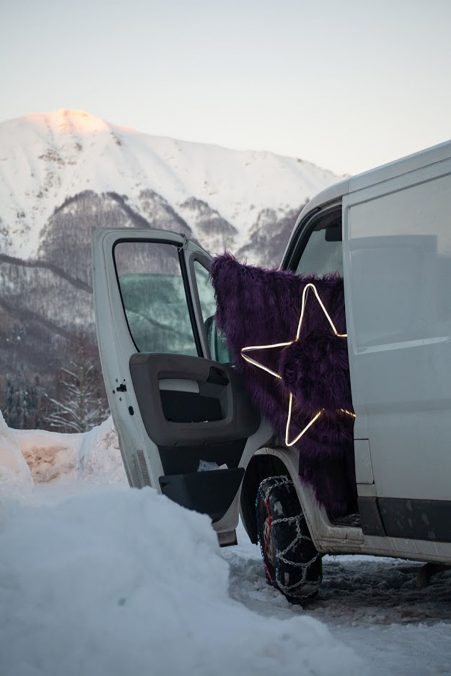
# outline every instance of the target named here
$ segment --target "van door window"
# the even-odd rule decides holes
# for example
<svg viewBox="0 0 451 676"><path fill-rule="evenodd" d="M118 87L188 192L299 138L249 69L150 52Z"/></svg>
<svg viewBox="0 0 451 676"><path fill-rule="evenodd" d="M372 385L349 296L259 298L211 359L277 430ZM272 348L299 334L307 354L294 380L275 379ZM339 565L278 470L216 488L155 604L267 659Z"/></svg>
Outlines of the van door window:
<svg viewBox="0 0 451 676"><path fill-rule="evenodd" d="M294 272L304 275L310 275L312 274L320 276L332 273L337 273L343 277L342 242L342 231L341 212L332 218L322 218L313 228L303 249Z"/></svg>
<svg viewBox="0 0 451 676"><path fill-rule="evenodd" d="M114 249L114 258L121 296L129 329L137 351L146 352L176 353L197 356L197 350L189 314L177 247L172 244L133 240L118 242Z"/></svg>
<svg viewBox="0 0 451 676"><path fill-rule="evenodd" d="M232 359L226 343L225 338L216 325L215 313L216 315L216 301L213 288L208 270L197 259L193 262L201 311L210 352L211 358L221 363L231 363Z"/></svg>

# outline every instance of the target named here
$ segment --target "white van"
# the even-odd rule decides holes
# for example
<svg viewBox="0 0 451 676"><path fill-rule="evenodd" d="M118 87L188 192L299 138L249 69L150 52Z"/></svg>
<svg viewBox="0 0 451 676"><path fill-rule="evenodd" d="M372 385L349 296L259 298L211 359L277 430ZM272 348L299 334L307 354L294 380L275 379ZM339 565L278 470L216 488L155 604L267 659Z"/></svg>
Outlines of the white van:
<svg viewBox="0 0 451 676"><path fill-rule="evenodd" d="M320 193L301 211L280 267L303 274L339 272L344 279L350 373L355 419L354 444L358 513L333 521L317 502L310 487L298 478L299 451L274 442L270 424L253 408L214 326L215 302L208 275L210 257L203 249L176 233L143 229L100 230L95 233L93 247L96 323L105 384L130 485L137 487L150 485L185 506L210 515L221 545L235 544L239 512L251 539L261 543L268 580L293 601L302 601L317 592L321 577L321 554L364 553L451 564L451 146L451 141L341 182Z"/></svg>

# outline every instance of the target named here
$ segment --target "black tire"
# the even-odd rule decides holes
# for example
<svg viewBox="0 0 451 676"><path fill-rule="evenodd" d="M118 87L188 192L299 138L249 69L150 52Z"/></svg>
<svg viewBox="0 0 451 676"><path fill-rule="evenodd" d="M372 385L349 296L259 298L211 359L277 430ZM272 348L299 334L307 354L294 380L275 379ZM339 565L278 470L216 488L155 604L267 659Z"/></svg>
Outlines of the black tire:
<svg viewBox="0 0 451 676"><path fill-rule="evenodd" d="M322 578L322 559L313 542L292 481L287 476L275 476L263 480L259 487L256 500L256 509L258 538L263 558L267 582L282 592L290 602L301 604L314 597L318 593Z"/></svg>

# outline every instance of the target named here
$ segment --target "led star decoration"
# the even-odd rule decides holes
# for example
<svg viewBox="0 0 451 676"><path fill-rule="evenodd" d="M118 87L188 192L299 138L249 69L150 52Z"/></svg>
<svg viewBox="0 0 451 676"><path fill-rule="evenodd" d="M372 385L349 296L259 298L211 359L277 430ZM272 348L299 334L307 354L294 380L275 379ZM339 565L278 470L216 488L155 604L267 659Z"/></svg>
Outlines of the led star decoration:
<svg viewBox="0 0 451 676"><path fill-rule="evenodd" d="M310 291L312 291L333 332L336 337L346 339L347 333L342 334L338 332L332 319L326 309L320 297L316 287L313 283L308 283L304 288L302 294L300 315L295 338L286 342L264 345L254 345L241 348L241 356L245 361L254 366L261 369L276 378L282 380L282 375L262 364L255 359L249 356L249 352L273 349L283 349L301 340L301 333L304 317L307 299ZM289 438L291 425L294 395L290 391L288 402L288 411L285 429L285 443L288 448L297 443L322 415L325 409L321 409L314 414L312 418L302 430L300 433L290 440ZM338 409L339 413L355 417L355 414L345 409Z"/></svg>

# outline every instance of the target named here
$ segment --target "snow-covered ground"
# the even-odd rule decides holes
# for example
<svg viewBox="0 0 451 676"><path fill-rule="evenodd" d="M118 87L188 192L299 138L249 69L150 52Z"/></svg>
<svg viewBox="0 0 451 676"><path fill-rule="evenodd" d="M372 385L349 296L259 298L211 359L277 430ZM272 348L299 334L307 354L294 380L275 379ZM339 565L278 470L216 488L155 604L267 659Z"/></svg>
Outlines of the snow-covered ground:
<svg viewBox="0 0 451 676"><path fill-rule="evenodd" d="M181 508L150 489L139 491L128 488L111 421L85 435L63 435L39 431L27 432L8 429L0 417L0 676L106 675L214 675L389 674L451 674L451 572L438 573L427 587L416 588L416 576L421 564L368 557L325 557L324 582L319 598L305 609L291 605L265 582L258 551L240 527L238 547L219 550L207 518Z"/></svg>

